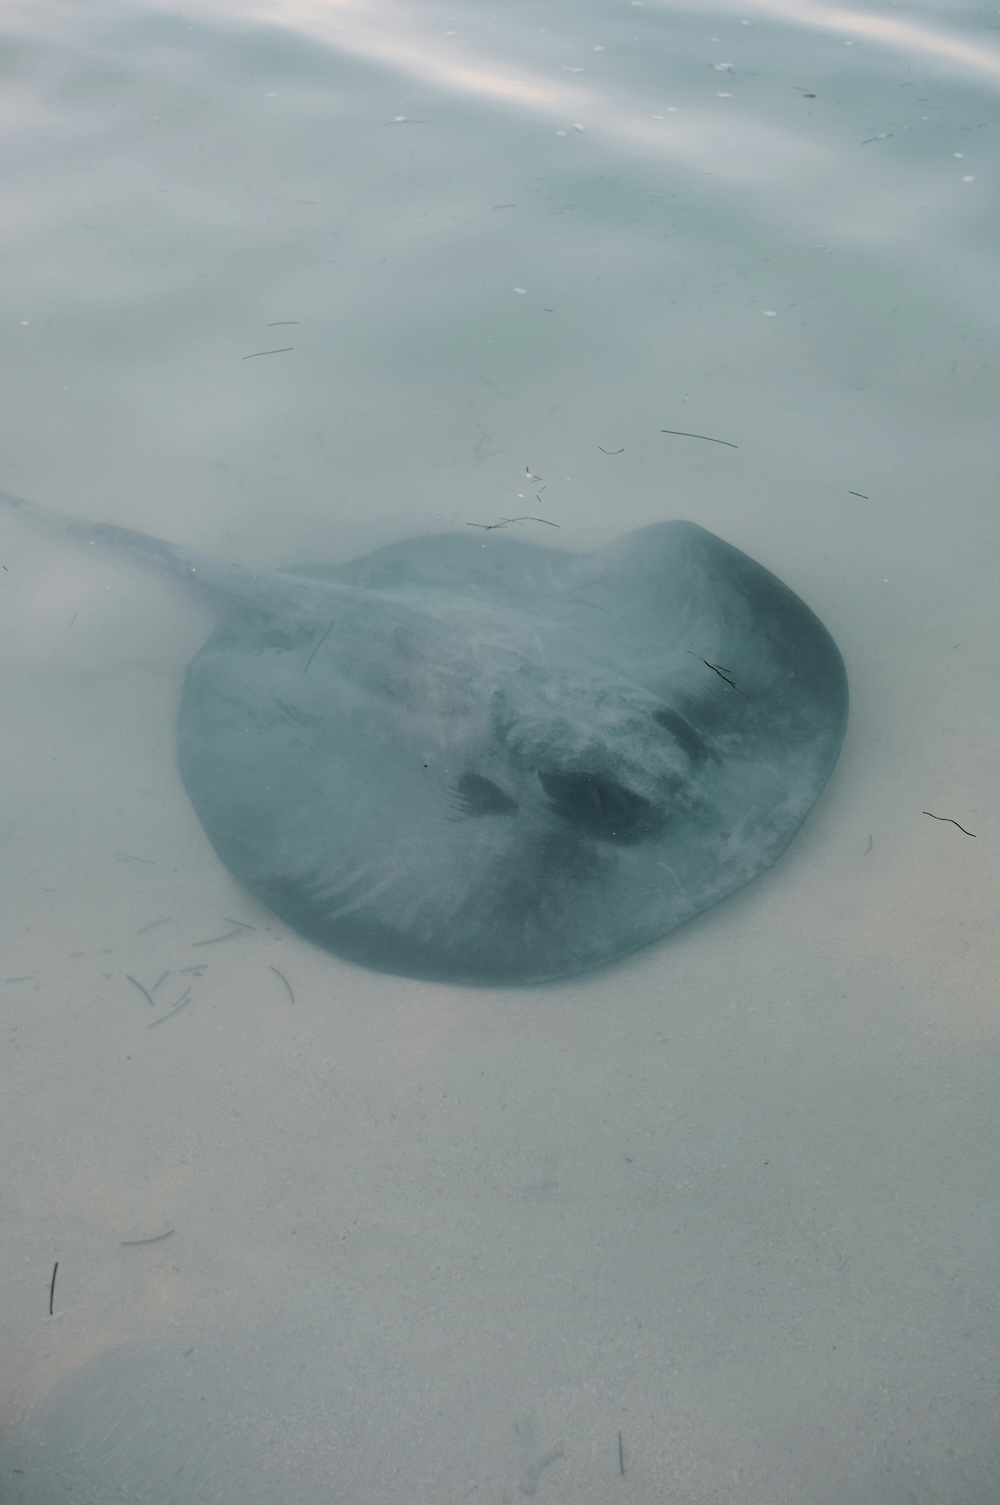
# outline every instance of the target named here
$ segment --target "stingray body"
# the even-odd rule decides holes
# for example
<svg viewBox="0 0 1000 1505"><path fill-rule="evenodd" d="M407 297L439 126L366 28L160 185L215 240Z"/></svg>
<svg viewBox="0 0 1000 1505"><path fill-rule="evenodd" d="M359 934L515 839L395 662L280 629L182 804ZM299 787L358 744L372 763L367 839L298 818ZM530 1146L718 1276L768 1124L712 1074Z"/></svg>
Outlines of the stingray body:
<svg viewBox="0 0 1000 1505"><path fill-rule="evenodd" d="M392 545L346 565L273 570L220 561L122 529L74 522L5 495L4 501L88 541L117 548L214 598L219 626L188 667L178 720L178 758L184 785L214 848L230 871L294 929L330 951L375 969L416 977L484 985L541 983L597 968L654 941L751 881L782 854L826 783L838 756L847 719L847 681L838 648L812 611L773 575L727 543L689 522L653 524L587 556L540 547L502 532L433 536Z"/></svg>

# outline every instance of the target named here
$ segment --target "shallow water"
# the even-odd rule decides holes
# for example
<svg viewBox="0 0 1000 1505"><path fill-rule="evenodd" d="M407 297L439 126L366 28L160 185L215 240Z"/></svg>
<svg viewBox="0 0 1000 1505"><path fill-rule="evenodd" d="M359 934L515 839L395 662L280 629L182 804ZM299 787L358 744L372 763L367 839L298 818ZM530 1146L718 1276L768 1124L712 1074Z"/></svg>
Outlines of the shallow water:
<svg viewBox="0 0 1000 1505"><path fill-rule="evenodd" d="M589 549L663 517L691 517L770 567L820 615L845 655L853 696L848 740L831 785L774 870L664 943L591 978L533 990L475 990L376 976L307 945L241 892L211 851L179 784L172 739L183 668L208 631L209 615L123 563L0 518L3 776L0 1308L0 1499L267 1502L606 1501L611 1491L694 1502L994 1502L998 1486L996 797L998 766L996 150L1000 10L956 5L839 11L822 4L398 6L369 3L76 5L9 3L3 25L3 487L49 505L244 560L343 560L397 538L535 513L563 547Z"/></svg>

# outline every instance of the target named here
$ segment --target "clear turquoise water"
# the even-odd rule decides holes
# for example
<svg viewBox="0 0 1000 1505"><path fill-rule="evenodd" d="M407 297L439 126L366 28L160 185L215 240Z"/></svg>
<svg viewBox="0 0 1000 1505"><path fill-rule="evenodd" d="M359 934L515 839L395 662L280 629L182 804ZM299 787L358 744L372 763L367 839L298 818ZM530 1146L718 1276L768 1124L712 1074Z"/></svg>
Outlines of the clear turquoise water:
<svg viewBox="0 0 1000 1505"><path fill-rule="evenodd" d="M994 1502L1000 1489L996 1302L998 625L997 148L1000 9L959 4L850 10L792 0L728 9L665 4L31 4L2 18L1 487L65 510L248 560L341 559L407 535L536 512L581 550L663 517L689 517L731 540L784 578L828 624L849 665L853 723L837 775L801 836L773 873L663 946L581 984L491 995L368 975L312 950L245 900L206 846L173 769L172 724L180 676L208 621L150 581L0 519L4 767L3 976L4 1033L0 1499L387 1502L542 1499L776 1502ZM182 968L198 964L189 1007L151 1034L130 976L180 996ZM233 916L256 929L203 952Z"/></svg>

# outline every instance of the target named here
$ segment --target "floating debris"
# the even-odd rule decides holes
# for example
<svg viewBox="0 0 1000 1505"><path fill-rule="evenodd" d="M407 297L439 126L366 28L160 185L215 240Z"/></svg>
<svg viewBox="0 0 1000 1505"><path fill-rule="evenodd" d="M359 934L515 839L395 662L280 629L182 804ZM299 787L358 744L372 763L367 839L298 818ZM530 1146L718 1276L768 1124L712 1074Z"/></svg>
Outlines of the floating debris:
<svg viewBox="0 0 1000 1505"><path fill-rule="evenodd" d="M938 821L954 824L967 835L976 839L976 833L969 832L966 828L956 821L951 818L945 817L940 817L928 811L923 811L924 814Z"/></svg>

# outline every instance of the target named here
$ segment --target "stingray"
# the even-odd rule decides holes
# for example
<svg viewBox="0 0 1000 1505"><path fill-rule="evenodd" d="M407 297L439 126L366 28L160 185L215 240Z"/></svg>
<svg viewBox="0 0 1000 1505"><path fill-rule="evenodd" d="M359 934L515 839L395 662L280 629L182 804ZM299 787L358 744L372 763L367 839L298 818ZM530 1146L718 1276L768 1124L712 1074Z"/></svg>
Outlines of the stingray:
<svg viewBox="0 0 1000 1505"><path fill-rule="evenodd" d="M426 536L379 548L351 563L271 569L220 560L119 527L81 523L1 493L3 501L91 544L106 545L187 584L217 609L217 627L187 669L176 726L180 777L208 838L230 873L294 930L337 955L382 972L470 985L539 984L597 969L655 941L749 883L784 852L829 779L845 733L848 698L843 660L825 627L792 591L742 552L694 523L673 520L645 527L587 555L546 548L502 531Z"/></svg>

